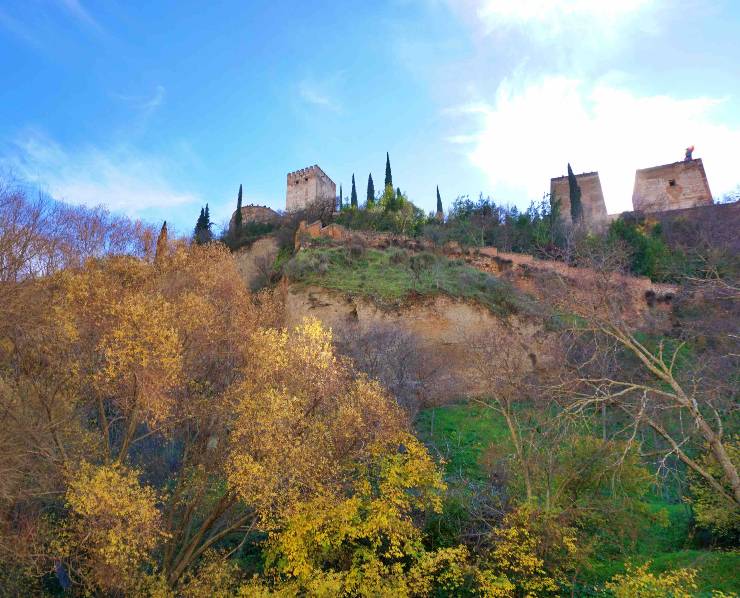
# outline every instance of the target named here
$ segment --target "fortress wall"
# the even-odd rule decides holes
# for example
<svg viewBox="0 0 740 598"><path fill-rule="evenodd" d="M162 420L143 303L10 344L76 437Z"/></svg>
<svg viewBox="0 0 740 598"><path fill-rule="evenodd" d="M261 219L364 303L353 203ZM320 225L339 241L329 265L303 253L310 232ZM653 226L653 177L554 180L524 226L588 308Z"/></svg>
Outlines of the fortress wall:
<svg viewBox="0 0 740 598"><path fill-rule="evenodd" d="M598 171L576 175L576 179L581 190L581 199L583 210L583 222L590 228L600 226L608 221L608 217ZM561 216L566 223L572 223L568 177L564 176L551 179L551 201L560 200L560 210Z"/></svg>
<svg viewBox="0 0 740 598"><path fill-rule="evenodd" d="M242 217L242 222L245 224L249 222L268 223L278 222L277 221L280 217L275 211L266 206L249 205L241 207ZM230 219L230 228L235 227L236 212L235 210Z"/></svg>
<svg viewBox="0 0 740 598"><path fill-rule="evenodd" d="M632 201L634 210L644 212L655 212L689 208L706 205L711 205L713 201L701 158L643 169L636 170Z"/></svg>

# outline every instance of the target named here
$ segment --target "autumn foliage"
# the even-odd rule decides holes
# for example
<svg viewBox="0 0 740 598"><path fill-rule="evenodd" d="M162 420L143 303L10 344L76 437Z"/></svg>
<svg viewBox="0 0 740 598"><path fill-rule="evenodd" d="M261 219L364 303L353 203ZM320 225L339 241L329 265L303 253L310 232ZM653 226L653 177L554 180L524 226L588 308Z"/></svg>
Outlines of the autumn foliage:
<svg viewBox="0 0 740 598"><path fill-rule="evenodd" d="M548 410L533 415L521 406L529 391L504 369L506 350L496 350L496 360L486 359L496 398L486 405L505 416L514 452L508 466L509 495L494 501L492 485L473 497L480 509L470 516L470 527L442 542L429 533L449 502L442 462L414 435L408 413L380 382L359 371L356 362L339 353L331 330L311 318L288 330L284 324L281 286L254 295L247 290L229 250L221 244L191 244L168 236L165 226L155 246L151 228L114 219L102 211L61 210L0 191L0 371L0 593L10 595L203 597L218 596L431 596L536 597L569 595L601 528L621 535L647 514L634 506L651 482L627 442L572 434L572 427L547 426ZM641 566L630 567L604 588L616 596L684 596L694 585L695 572L687 570L658 575ZM729 534L737 523L712 494L698 486L693 497L704 524ZM48 229L52 212L64 215L68 232ZM719 473L719 465L706 456L700 466Z"/></svg>

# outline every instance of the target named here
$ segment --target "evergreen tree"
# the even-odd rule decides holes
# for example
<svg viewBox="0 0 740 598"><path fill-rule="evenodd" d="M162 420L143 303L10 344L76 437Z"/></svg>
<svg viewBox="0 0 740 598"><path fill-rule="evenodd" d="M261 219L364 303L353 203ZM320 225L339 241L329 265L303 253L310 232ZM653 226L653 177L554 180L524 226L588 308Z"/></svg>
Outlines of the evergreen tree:
<svg viewBox="0 0 740 598"><path fill-rule="evenodd" d="M356 208L357 206L358 208L358 202L355 181L355 177L353 173L352 178L351 200L351 206Z"/></svg>
<svg viewBox="0 0 740 598"><path fill-rule="evenodd" d="M204 208L202 207L194 229L194 237L197 243L199 241L202 231L204 227L204 223L205 215Z"/></svg>
<svg viewBox="0 0 740 598"><path fill-rule="evenodd" d="M403 196L399 186L396 190L396 195L395 210L399 210L403 207L404 199L403 201Z"/></svg>
<svg viewBox="0 0 740 598"><path fill-rule="evenodd" d="M387 157L385 171L385 182L384 186L386 187L390 186L392 187L393 185L391 169L389 157L389 153L387 151Z"/></svg>
<svg viewBox="0 0 740 598"><path fill-rule="evenodd" d="M574 174L570 164L568 162L568 178L570 201L570 209L572 222L575 224L579 222L582 217L582 213L581 190L577 182L576 176Z"/></svg>
<svg viewBox="0 0 740 598"><path fill-rule="evenodd" d="M437 202L436 213L437 217L439 217L443 216L443 209L442 202L439 190L439 189L438 185L436 190Z"/></svg>
<svg viewBox="0 0 740 598"><path fill-rule="evenodd" d="M235 219L235 223L237 231L241 229L243 223L242 208L242 185L240 184L238 195L236 212Z"/></svg>
<svg viewBox="0 0 740 598"><path fill-rule="evenodd" d="M159 234L156 245L155 262L160 261L165 255L167 251L168 241L168 235L167 224L165 220Z"/></svg>
<svg viewBox="0 0 740 598"><path fill-rule="evenodd" d="M212 224L210 220L209 209L208 203L205 208L202 208L194 231L194 239L197 244L204 244L210 242L212 239L212 234L210 229Z"/></svg>
<svg viewBox="0 0 740 598"><path fill-rule="evenodd" d="M375 194L374 183L372 178L372 174L370 174L368 179L367 192L367 206L374 204L375 198Z"/></svg>
<svg viewBox="0 0 740 598"><path fill-rule="evenodd" d="M343 208L343 192L342 187L340 184L339 203L338 205L340 212Z"/></svg>

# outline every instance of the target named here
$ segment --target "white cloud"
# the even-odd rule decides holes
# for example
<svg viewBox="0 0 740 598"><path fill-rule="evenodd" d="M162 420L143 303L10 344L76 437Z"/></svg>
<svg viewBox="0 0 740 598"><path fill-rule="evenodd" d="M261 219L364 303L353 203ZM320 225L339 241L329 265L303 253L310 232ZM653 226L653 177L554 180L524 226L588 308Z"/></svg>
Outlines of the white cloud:
<svg viewBox="0 0 740 598"><path fill-rule="evenodd" d="M666 13L662 9L668 7L675 11L681 8L677 5L687 0L671 0L670 7L666 0L446 0L452 11L472 26L475 31L484 36L502 37L502 34L517 33L529 41L533 48L544 47L562 62L581 67L612 53L614 49L629 45L633 39L643 33L659 30ZM517 43L516 39L507 38L507 43Z"/></svg>
<svg viewBox="0 0 740 598"><path fill-rule="evenodd" d="M91 206L102 204L111 209L134 215L150 208L166 208L200 202L199 198L192 193L178 190L172 182L172 165L166 160L156 156L144 154L124 145L107 148L88 146L82 148L68 149L36 130L20 135L0 157L0 164L14 175L45 190L55 198L66 202Z"/></svg>
<svg viewBox="0 0 740 598"><path fill-rule="evenodd" d="M632 14L654 3L654 0L494 0L477 0L477 15L491 27L510 25L525 25L533 23L546 23L550 25L560 26L569 19L585 18L595 20L615 19Z"/></svg>
<svg viewBox="0 0 740 598"><path fill-rule="evenodd" d="M684 148L693 143L696 147L695 157L703 158L711 189L715 197L735 187L740 181L740 172L737 167L737 149L740 145L740 131L718 123L713 119L713 109L726 100L706 97L682 99L662 95L642 96L612 84L601 82L589 84L562 76L550 76L535 82L506 80L500 84L494 102L470 104L457 110L477 122L474 132L451 137L450 141L463 144L472 163L484 172L492 186L520 191L530 199L536 199L549 189L549 178L564 174L569 161L577 172L599 170L608 210L612 213L630 209L635 169L682 160Z"/></svg>
<svg viewBox="0 0 740 598"><path fill-rule="evenodd" d="M303 101L314 106L336 112L341 112L341 106L332 90L336 87L336 81L332 80L321 81L317 81L309 79L303 79L298 86L298 94Z"/></svg>

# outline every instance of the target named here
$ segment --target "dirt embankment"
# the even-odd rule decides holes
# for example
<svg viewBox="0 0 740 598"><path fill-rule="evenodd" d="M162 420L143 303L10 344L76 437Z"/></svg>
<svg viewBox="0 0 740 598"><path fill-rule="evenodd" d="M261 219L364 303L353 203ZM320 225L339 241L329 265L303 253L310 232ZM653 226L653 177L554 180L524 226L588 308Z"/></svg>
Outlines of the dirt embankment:
<svg viewBox="0 0 740 598"><path fill-rule="evenodd" d="M396 309L381 308L368 299L347 296L321 288L291 285L286 292L286 324L290 327L296 325L305 317L315 317L334 330L336 336L349 329L359 331L359 338L377 328L389 328L410 335L416 342L419 352L437 373L439 382L427 398L432 402L445 401L472 394L484 393L488 388L484 372L492 357L487 350L494 346L505 346L510 365L523 372L548 365L556 348L556 335L547 331L543 323L514 316L501 318L484 307L460 301L444 296L421 298Z"/></svg>

